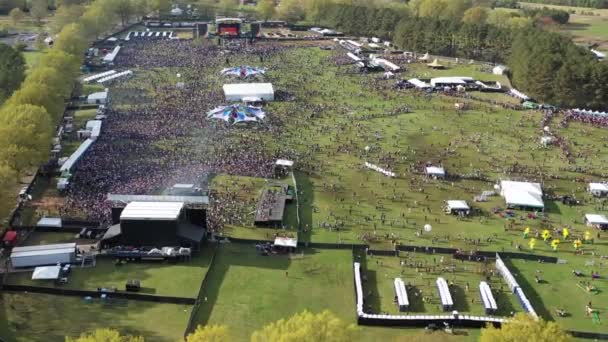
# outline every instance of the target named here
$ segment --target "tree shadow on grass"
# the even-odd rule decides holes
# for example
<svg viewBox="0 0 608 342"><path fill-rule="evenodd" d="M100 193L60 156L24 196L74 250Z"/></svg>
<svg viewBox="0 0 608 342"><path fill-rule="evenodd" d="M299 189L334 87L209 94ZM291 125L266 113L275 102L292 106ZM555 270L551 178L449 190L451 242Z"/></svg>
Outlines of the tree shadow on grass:
<svg viewBox="0 0 608 342"><path fill-rule="evenodd" d="M553 201L545 201L545 212L551 214L561 214L561 211L558 205Z"/></svg>
<svg viewBox="0 0 608 342"><path fill-rule="evenodd" d="M568 22L567 27L569 30L576 30L576 31L580 30L584 30L588 29L591 25L590 24L582 23L569 23Z"/></svg>
<svg viewBox="0 0 608 342"><path fill-rule="evenodd" d="M199 306L194 308L195 312L194 321L195 325L207 325L219 296L220 290L227 274L231 266L236 266L256 268L261 268L281 270L287 270L291 263L291 259L284 255L277 255L264 256L258 255L255 251L255 246L246 244L219 245L213 264L209 268L205 282L199 297ZM306 254L314 253L314 250L307 250Z"/></svg>
<svg viewBox="0 0 608 342"><path fill-rule="evenodd" d="M544 318L545 320L554 321L554 318L550 312L546 307L542 299L531 284L523 274L513 265L509 259L504 260L505 264L517 280L518 283L526 296L531 303L533 307L537 314Z"/></svg>
<svg viewBox="0 0 608 342"><path fill-rule="evenodd" d="M455 284L451 286L450 287L450 291L452 295L454 304L454 310L456 310L460 312L469 312L470 310L470 306L466 295L464 289L460 286Z"/></svg>
<svg viewBox="0 0 608 342"><path fill-rule="evenodd" d="M301 172L293 172L297 183L299 194L298 193L299 206L299 210L301 230L298 235L300 241L305 242L311 242L311 237L312 225L313 221L312 219L313 213L314 193L312 184L308 175ZM307 227L306 232L303 230Z"/></svg>
<svg viewBox="0 0 608 342"><path fill-rule="evenodd" d="M423 300L422 299L422 293L420 290L417 286L412 286L407 288L407 293L408 299L410 303L410 306L408 311L413 313L420 312L426 312L425 304Z"/></svg>

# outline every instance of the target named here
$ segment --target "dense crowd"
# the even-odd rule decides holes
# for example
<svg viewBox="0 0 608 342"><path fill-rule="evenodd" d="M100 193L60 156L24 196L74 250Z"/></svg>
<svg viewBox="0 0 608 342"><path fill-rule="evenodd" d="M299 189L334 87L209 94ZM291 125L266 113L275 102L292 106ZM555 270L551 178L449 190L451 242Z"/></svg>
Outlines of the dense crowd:
<svg viewBox="0 0 608 342"><path fill-rule="evenodd" d="M65 216L75 216L98 220L108 220L109 208L105 198L107 193L128 194L156 194L176 183L198 183L209 174L222 173L260 177L270 177L275 158L265 136L278 128L270 124L254 128L258 134L250 134L246 129L227 126L224 122L206 120L206 111L224 103L220 80L214 80L223 66L229 63L234 54L253 54L262 60L282 48L272 44L256 45L244 47L237 51L228 52L215 45L178 41L162 41L158 42L139 42L127 45L116 58L116 68L134 69L139 74L146 72L147 79L137 78L114 87L110 92L114 106L104 120L102 134L80 160L74 173L62 212ZM173 75L162 75L158 68L175 68L184 86L177 86L166 81Z"/></svg>

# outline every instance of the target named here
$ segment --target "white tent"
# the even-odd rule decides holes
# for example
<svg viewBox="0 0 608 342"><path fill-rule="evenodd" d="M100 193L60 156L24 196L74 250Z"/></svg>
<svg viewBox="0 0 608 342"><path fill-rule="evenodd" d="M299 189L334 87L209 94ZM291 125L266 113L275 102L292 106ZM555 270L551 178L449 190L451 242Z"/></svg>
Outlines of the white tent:
<svg viewBox="0 0 608 342"><path fill-rule="evenodd" d="M470 210L470 208L465 200L448 200L447 203L447 207L452 210Z"/></svg>
<svg viewBox="0 0 608 342"><path fill-rule="evenodd" d="M445 171L443 167L435 166L427 166L425 169L426 174L432 177L437 178L441 178L445 177Z"/></svg>
<svg viewBox="0 0 608 342"><path fill-rule="evenodd" d="M500 186L500 193L505 199L507 207L522 207L544 209L544 203L542 197L543 195L541 185L537 183L510 181L501 181Z"/></svg>
<svg viewBox="0 0 608 342"><path fill-rule="evenodd" d="M294 163L293 161L289 160L282 159L278 159L275 164L275 165L279 166L292 167Z"/></svg>
<svg viewBox="0 0 608 342"><path fill-rule="evenodd" d="M173 8L170 12L172 14L170 15L177 16L181 16L183 14L183 10L178 7Z"/></svg>
<svg viewBox="0 0 608 342"><path fill-rule="evenodd" d="M602 183L589 183L588 188L589 193L597 197L601 197L607 195L608 193L608 184Z"/></svg>
<svg viewBox="0 0 608 342"><path fill-rule="evenodd" d="M58 266L46 266L36 267L33 272L32 279L33 280L51 280L58 279L61 270L61 266L57 265Z"/></svg>
<svg viewBox="0 0 608 342"><path fill-rule="evenodd" d="M92 93L91 94L87 96L87 103L90 104L107 104L108 92L106 89L105 91Z"/></svg>
<svg viewBox="0 0 608 342"><path fill-rule="evenodd" d="M509 68L503 65L497 65L492 69L492 73L496 75L503 75L508 69Z"/></svg>
<svg viewBox="0 0 608 342"><path fill-rule="evenodd" d="M238 84L225 84L223 88L225 95L226 101L242 101L246 98L250 97L254 97L259 98L264 101L274 101L274 91L273 87L271 83L240 83Z"/></svg>
<svg viewBox="0 0 608 342"><path fill-rule="evenodd" d="M595 214L586 214L585 217L585 222L590 226L595 226L600 227L607 226L608 224L608 219L605 215Z"/></svg>
<svg viewBox="0 0 608 342"><path fill-rule="evenodd" d="M62 219L60 218L46 217L42 217L37 223L36 227L44 227L57 228L61 228L62 226Z"/></svg>
<svg viewBox="0 0 608 342"><path fill-rule="evenodd" d="M274 245L276 246L287 247L296 248L297 246L297 238L281 237L277 236L274 241Z"/></svg>

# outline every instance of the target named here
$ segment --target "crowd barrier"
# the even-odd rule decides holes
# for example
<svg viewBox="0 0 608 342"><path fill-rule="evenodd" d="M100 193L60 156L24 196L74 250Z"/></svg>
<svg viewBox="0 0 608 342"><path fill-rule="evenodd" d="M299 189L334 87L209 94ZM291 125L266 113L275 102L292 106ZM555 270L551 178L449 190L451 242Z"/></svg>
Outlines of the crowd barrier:
<svg viewBox="0 0 608 342"><path fill-rule="evenodd" d="M89 296L93 298L98 298L101 294L105 293L111 298L119 298L133 300L153 302L161 303L194 305L197 298L150 295L121 291L113 292L105 292L89 290L44 287L36 286L20 285L4 284L3 289L4 291L25 292L29 292L46 294L70 296L84 297Z"/></svg>
<svg viewBox="0 0 608 342"><path fill-rule="evenodd" d="M485 327L488 323L498 327L507 320L503 318L480 316L461 315L456 312L445 315L396 315L376 314L366 313L364 310L364 302L363 287L361 277L361 264L357 262L353 262L353 272L357 322L359 325L382 326L426 326L430 324L437 324L441 326L445 323L461 327Z"/></svg>
<svg viewBox="0 0 608 342"><path fill-rule="evenodd" d="M536 312L530 302L510 271L506 266L502 260L499 254L497 252L496 257L496 267L499 272L503 277L503 278L508 285L510 289L517 297L525 312L527 312L531 316L536 319L538 319L538 316Z"/></svg>

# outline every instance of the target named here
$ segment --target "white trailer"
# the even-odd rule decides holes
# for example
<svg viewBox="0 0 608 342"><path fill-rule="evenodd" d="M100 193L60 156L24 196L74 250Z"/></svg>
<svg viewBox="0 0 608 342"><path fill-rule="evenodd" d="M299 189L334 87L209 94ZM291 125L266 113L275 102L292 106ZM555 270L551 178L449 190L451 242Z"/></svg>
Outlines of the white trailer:
<svg viewBox="0 0 608 342"><path fill-rule="evenodd" d="M47 265L66 264L75 262L76 256L76 243L68 243L66 244L43 245L37 246L15 247L13 249L10 257L13 268L34 267Z"/></svg>

